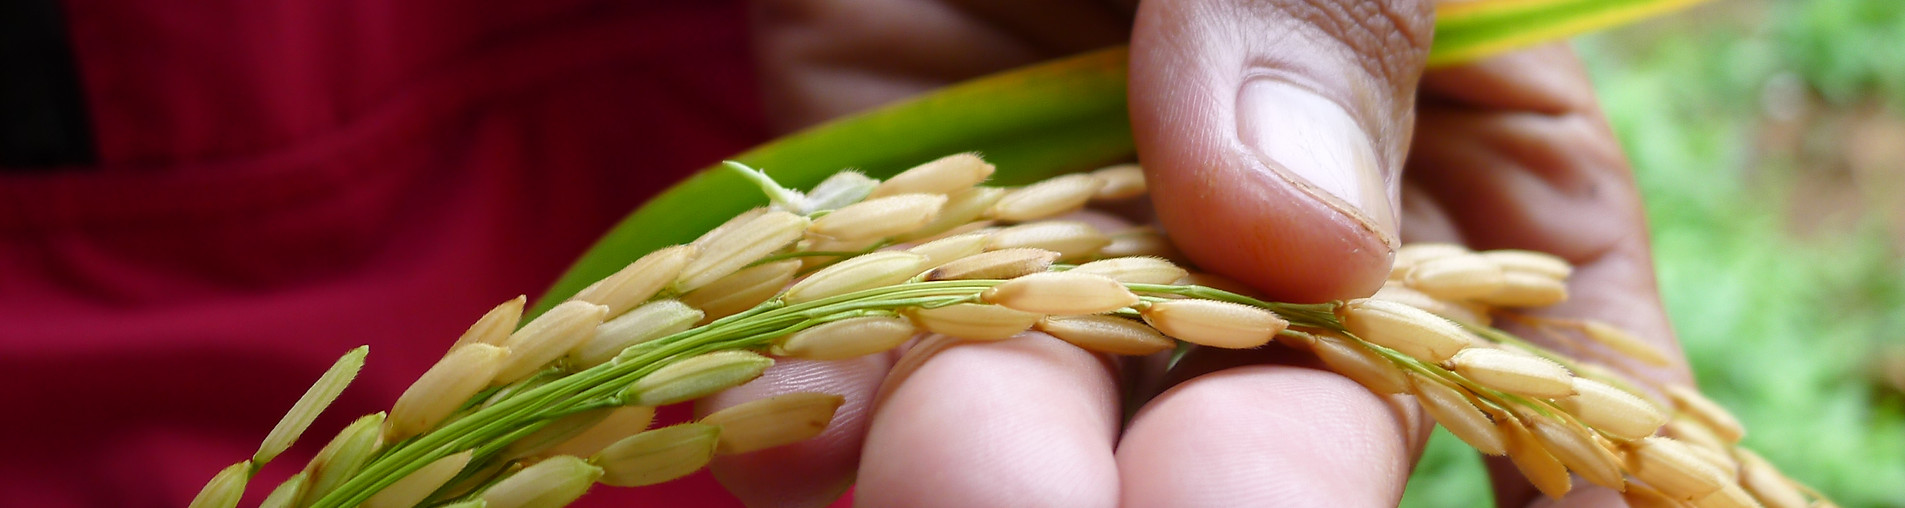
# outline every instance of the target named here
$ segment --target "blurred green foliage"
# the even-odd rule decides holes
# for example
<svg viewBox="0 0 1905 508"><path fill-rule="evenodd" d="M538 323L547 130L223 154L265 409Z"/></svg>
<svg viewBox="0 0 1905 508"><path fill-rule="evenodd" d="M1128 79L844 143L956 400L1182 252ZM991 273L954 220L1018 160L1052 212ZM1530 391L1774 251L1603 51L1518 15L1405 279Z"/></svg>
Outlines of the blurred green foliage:
<svg viewBox="0 0 1905 508"><path fill-rule="evenodd" d="M1875 373L1884 352L1905 346L1905 271L1898 223L1889 232L1879 211L1905 197L1905 188L1869 189L1870 182L1847 178L1841 138L1873 118L1905 126L1905 2L1897 0L1721 1L1677 15L1582 39L1577 45L1593 74L1604 107L1633 163L1645 196L1663 297L1703 389L1738 415L1749 427L1746 443L1796 478L1825 492L1844 506L1905 506L1905 399ZM1405 495L1404 507L1487 506L1492 503L1481 461L1461 443L1439 429ZM1897 176L1905 164L1879 168Z"/></svg>

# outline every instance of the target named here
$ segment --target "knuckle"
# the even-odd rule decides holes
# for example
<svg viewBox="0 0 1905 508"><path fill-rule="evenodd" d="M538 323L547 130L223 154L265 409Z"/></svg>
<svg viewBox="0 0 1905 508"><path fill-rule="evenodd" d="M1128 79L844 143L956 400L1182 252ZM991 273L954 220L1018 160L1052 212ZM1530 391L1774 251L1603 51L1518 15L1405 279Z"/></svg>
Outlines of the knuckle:
<svg viewBox="0 0 1905 508"><path fill-rule="evenodd" d="M1434 11L1432 3L1420 0L1285 0L1280 6L1286 16L1313 26L1344 44L1352 54L1357 55L1356 62L1372 75L1398 86L1412 87L1429 51L1432 39Z"/></svg>

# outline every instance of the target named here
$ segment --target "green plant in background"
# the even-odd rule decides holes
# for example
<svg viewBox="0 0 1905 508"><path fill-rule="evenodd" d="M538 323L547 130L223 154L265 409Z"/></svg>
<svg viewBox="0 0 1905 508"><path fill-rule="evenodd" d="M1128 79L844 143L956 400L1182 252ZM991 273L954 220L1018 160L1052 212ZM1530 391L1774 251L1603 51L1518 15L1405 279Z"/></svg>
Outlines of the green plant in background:
<svg viewBox="0 0 1905 508"><path fill-rule="evenodd" d="M1844 159L1857 130L1905 124L1905 2L1890 0L1816 0L1801 2L1744 1L1714 4L1681 16L1587 38L1578 45L1596 81L1602 104L1628 152L1646 197L1663 297L1703 389L1729 407L1753 429L1745 441L1799 479L1823 490L1844 506L1905 506L1905 397L1873 376L1875 363L1905 343L1905 265L1898 250L1899 223L1887 228L1881 213L1904 189L1883 187L1888 180L1852 173ZM1490 495L1481 462L1465 447L1438 432L1409 487L1404 506L1476 506ZM1893 164L1882 171L1905 171L1905 164ZM1860 199L1863 207L1832 201Z"/></svg>

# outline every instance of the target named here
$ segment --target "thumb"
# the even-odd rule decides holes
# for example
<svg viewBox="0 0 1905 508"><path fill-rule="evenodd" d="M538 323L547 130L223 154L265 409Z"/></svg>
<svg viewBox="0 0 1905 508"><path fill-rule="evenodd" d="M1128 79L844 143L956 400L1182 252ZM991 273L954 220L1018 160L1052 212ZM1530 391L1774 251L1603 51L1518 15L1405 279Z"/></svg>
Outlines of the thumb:
<svg viewBox="0 0 1905 508"><path fill-rule="evenodd" d="M1414 96L1431 38L1434 8L1427 0L1157 0L1140 3L1131 45L1129 102L1137 149L1148 173L1159 218L1178 244L1198 265L1238 279L1284 301L1314 301L1362 296L1375 291L1385 278L1397 240L1397 183L1412 132Z"/></svg>

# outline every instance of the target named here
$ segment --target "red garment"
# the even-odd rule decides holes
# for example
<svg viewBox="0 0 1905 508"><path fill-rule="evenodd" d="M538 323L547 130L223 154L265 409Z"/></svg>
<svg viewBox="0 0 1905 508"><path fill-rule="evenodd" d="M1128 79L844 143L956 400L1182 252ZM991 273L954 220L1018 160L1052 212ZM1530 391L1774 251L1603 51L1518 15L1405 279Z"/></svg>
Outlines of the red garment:
<svg viewBox="0 0 1905 508"><path fill-rule="evenodd" d="M357 381L295 448L255 478L248 504L295 470L352 417L384 409L469 323L498 301L540 291L602 231L653 193L692 171L765 138L746 52L745 13L736 3L555 0L524 2L341 0L67 0L67 14L99 153L99 166L42 174L0 174L0 458L0 504L11 506L184 506L213 472L247 457L276 420L336 356L359 344L373 345L369 363ZM651 489L598 489L589 505L728 506L738 504L704 475Z"/></svg>

